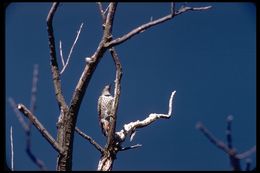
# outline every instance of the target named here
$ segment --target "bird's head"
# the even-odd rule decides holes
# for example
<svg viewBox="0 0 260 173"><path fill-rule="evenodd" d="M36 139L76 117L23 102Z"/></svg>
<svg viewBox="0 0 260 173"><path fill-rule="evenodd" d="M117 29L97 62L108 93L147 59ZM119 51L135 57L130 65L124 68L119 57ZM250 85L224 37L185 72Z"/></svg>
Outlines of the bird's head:
<svg viewBox="0 0 260 173"><path fill-rule="evenodd" d="M110 92L110 86L112 85L108 84L110 85L106 85L103 90L102 93L102 95L111 95Z"/></svg>

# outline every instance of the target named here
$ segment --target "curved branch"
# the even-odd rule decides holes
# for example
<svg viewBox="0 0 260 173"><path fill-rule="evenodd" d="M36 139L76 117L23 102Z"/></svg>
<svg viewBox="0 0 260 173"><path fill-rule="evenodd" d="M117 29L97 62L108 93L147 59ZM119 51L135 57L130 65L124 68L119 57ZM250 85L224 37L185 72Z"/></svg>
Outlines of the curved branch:
<svg viewBox="0 0 260 173"><path fill-rule="evenodd" d="M158 119L163 118L169 119L171 117L172 109L172 104L173 96L175 95L176 91L173 91L169 100L169 109L168 114L163 114L151 113L146 119L142 120L143 121L138 120L134 122L130 122L130 123L124 125L124 127L121 131L117 132L116 133L122 142L123 141L124 141L127 135L136 129L141 128L142 128L149 125Z"/></svg>

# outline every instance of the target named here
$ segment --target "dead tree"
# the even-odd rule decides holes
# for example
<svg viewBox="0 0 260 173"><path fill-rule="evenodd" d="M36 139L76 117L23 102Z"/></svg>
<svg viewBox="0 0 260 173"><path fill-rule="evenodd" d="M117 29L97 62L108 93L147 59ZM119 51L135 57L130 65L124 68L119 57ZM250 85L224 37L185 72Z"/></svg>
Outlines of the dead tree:
<svg viewBox="0 0 260 173"><path fill-rule="evenodd" d="M116 46L122 43L152 27L172 19L181 14L190 11L203 11L211 8L211 6L201 7L193 7L183 6L178 9L176 9L175 3L171 3L169 10L169 14L165 16L148 22L136 28L122 36L114 39L112 33L114 17L116 12L117 6L117 2L110 2L105 11L101 3L97 3L102 19L103 35L95 52L90 56L86 58L85 67L74 90L70 103L66 103L62 91L62 86L60 77L69 62L70 54L65 64L62 53L62 46L60 42L60 52L62 59L63 68L60 70L57 60L57 56L55 44L55 38L53 26L53 19L60 3L54 2L46 18L49 43L50 55L50 64L52 77L56 100L60 111L60 113L57 124L57 135L56 140L41 123L37 118L38 117L23 104L18 104L17 107L31 122L51 145L55 149L58 154L56 169L58 171L72 171L72 165L74 133L75 130L92 144L100 151L101 155L97 168L97 170L112 170L114 160L115 160L117 152L139 147L140 144L123 148L122 144L129 135L132 140L135 133L135 130L147 126L156 120L163 118L167 119L171 117L172 111L172 105L173 97L176 91L172 91L169 101L169 106L168 113L166 114L151 113L148 117L143 120L139 120L128 123L126 123L120 131L116 132L116 128L117 112L121 90L121 86L122 68L119 57L116 51ZM97 66L102 59L103 56L106 51L109 51L114 61L116 72L114 92L113 94L114 100L112 105L112 109L109 115L111 119L110 126L105 147L103 147L96 142L89 136L85 134L76 126L78 114L82 100ZM80 29L71 50L72 50L78 38L81 28Z"/></svg>
<svg viewBox="0 0 260 173"><path fill-rule="evenodd" d="M196 124L196 128L200 130L208 139L211 143L212 143L217 147L225 152L228 156L230 161L230 165L231 165L233 171L242 171L240 160L246 159L246 166L245 170L248 171L250 170L250 166L251 162L250 159L248 159L249 156L255 152L256 152L256 146L254 146L246 151L242 153L238 154L238 153L234 147L233 144L232 140L231 125L233 118L232 114L227 117L227 123L226 136L227 144L224 142L216 138L212 133L212 132L207 129L203 124L204 123L199 122Z"/></svg>

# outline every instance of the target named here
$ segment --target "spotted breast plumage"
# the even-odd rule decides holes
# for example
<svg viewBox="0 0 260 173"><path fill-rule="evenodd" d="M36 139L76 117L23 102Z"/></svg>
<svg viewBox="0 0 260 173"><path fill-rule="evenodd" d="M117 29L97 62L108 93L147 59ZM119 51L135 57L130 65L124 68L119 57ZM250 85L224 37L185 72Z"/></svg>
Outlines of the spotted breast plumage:
<svg viewBox="0 0 260 173"><path fill-rule="evenodd" d="M98 115L99 123L101 127L102 133L105 135L103 136L108 136L108 133L111 126L111 118L110 116L114 99L110 92L110 85L106 85L102 91L102 93L98 100Z"/></svg>

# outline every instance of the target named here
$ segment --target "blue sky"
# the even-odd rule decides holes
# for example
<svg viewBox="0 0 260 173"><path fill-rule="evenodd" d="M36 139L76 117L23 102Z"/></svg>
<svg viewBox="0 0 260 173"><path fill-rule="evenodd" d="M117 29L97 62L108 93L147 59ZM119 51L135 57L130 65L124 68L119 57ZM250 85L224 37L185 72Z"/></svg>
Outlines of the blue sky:
<svg viewBox="0 0 260 173"><path fill-rule="evenodd" d="M184 13L171 20L150 29L132 38L116 48L122 64L123 69L122 88L118 113L117 130L121 130L124 124L138 119L142 120L151 113L168 113L168 101L172 91L176 90L173 109L173 117L168 120L162 119L147 127L138 131L132 143L126 142L125 145L140 143L143 147L119 153L114 164L114 170L231 170L227 155L209 142L195 127L196 121L201 121L220 139L225 141L226 117L230 114L234 116L232 127L234 147L242 153L256 144L256 10L253 3L211 3L188 3L187 6L202 6L213 5L212 9L205 11ZM46 17L52 3L13 3L7 7L5 14L5 26L6 46L5 50L6 84L6 160L10 165L10 151L9 128L13 126L15 170L38 170L25 153L25 136L22 128L8 102L8 97L12 97L18 103L22 103L29 107L32 78L33 64L39 64L39 80L38 84L36 116L56 139L56 123L59 112L55 98L50 69L48 41L46 26ZM94 53L102 36L101 19L96 3L61 3L54 18L54 29L57 49L59 40L63 42L63 54L66 58L81 23L84 22L81 34L73 52L69 66L61 77L62 86L65 99L69 103L74 89L85 65L85 57L90 56ZM110 55L106 53L97 68L88 87L79 112L77 126L101 144L105 145L105 140L98 125L97 116L97 99L104 85L108 83L113 83L115 76L114 64ZM149 21L151 16L155 19L170 13L170 3L119 3L116 12L112 36L116 38ZM96 170L100 154L95 148L75 133L73 164L73 170ZM57 152L40 136L42 135L33 127L32 142L32 149L36 156L45 162L49 170L55 170ZM251 158L252 166L256 166L254 153ZM241 165L244 169L244 160ZM60 68L61 62L58 55Z"/></svg>

